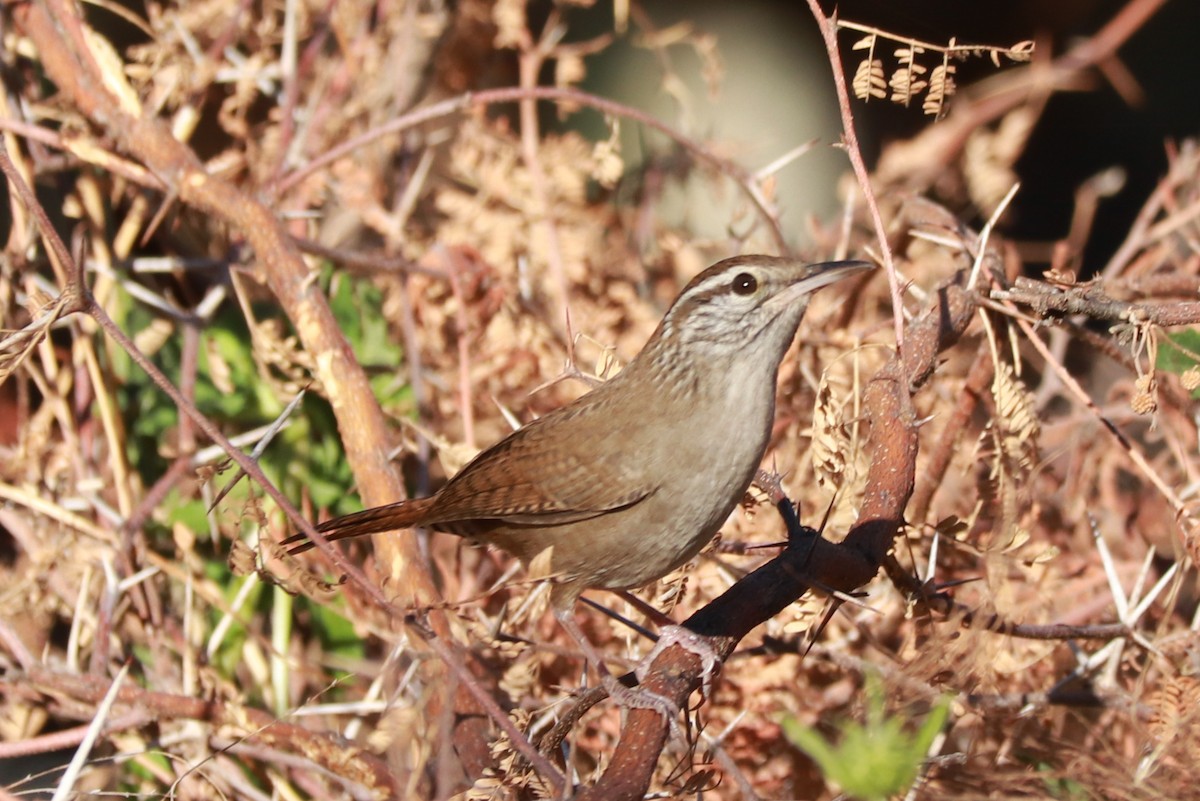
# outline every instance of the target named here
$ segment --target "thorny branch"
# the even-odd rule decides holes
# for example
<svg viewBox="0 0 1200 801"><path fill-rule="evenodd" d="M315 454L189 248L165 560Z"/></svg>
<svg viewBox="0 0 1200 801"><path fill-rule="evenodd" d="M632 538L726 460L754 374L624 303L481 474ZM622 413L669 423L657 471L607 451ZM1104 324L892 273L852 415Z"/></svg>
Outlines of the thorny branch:
<svg viewBox="0 0 1200 801"><path fill-rule="evenodd" d="M74 104L172 187L182 201L214 215L245 233L273 290L298 328L298 333L313 356L317 372L343 425L347 456L360 478L359 488L369 503L384 503L403 496L403 487L388 466L386 425L362 369L348 355L350 351L321 293L315 291L299 252L271 211L219 177L208 175L193 152L175 138L159 119L132 115L109 90L86 41L76 9L62 0L46 0L45 4L19 3L12 8L18 25L36 44L47 72ZM414 600L437 598L437 593L412 541L392 537L379 542L387 560L397 560L397 573L403 575ZM332 549L326 554L344 570L344 560ZM303 528L305 520L293 513L292 524ZM295 511L286 502L280 506L291 514Z"/></svg>
<svg viewBox="0 0 1200 801"><path fill-rule="evenodd" d="M996 300L1007 300L1032 308L1042 317L1053 317L1061 315L1084 315L1093 319L1129 324L1148 324L1167 327L1174 326L1193 325L1200 321L1200 302L1141 303L1117 300L1107 294L1103 284L1088 284L1065 287L1019 276L1012 288L992 291L991 297Z"/></svg>
<svg viewBox="0 0 1200 801"><path fill-rule="evenodd" d="M160 120L135 113L111 93L87 42L77 9L62 0L46 0L45 4L19 3L11 8L18 26L35 42L47 73L78 109L111 134L127 152L135 155L178 194L180 200L227 222L230 227L241 231L256 253L259 266L312 356L339 421L347 456L356 473L360 491L369 503L382 504L404 496L404 488L388 464L386 424L366 377L334 319L323 294L315 289L299 252L272 211L222 178L208 174L194 153L181 143ZM329 546L240 450L234 448L146 360L140 364L209 437L226 448L230 457L272 495L297 528L307 533L342 571L357 578L361 588L387 606L392 603L334 548ZM395 584L403 593L399 600L406 605L439 598L414 538L379 538L379 555L401 580ZM137 351L99 306L91 302L87 311L137 359ZM449 633L442 615L431 614L432 625L442 634ZM473 701L463 692L460 702L473 709ZM76 278L78 292L83 290L81 278Z"/></svg>

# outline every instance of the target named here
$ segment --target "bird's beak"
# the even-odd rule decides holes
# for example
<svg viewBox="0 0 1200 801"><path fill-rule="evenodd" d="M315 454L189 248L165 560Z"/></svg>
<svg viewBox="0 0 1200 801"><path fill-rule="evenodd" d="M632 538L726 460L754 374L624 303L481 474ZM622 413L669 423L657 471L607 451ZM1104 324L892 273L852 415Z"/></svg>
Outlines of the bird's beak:
<svg viewBox="0 0 1200 801"><path fill-rule="evenodd" d="M787 306L802 298L806 298L821 288L841 280L845 277L875 268L875 264L859 260L844 260L811 264L806 266L801 277L793 283L785 290L768 301L769 305Z"/></svg>

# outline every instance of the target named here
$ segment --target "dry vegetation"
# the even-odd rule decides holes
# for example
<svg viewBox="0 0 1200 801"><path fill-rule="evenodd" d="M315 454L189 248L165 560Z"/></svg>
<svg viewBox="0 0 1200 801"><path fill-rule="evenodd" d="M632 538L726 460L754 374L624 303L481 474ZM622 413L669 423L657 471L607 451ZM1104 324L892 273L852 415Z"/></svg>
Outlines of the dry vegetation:
<svg viewBox="0 0 1200 801"><path fill-rule="evenodd" d="M574 1L543 7L531 21L521 0L327 4L153 3L114 27L115 6L87 8L90 30L66 0L4 5L2 115L12 220L0 280L0 758L7 799L44 786L187 798L562 798L563 773L589 797L745 798L833 798L838 791L786 732L809 727L835 741L844 719L880 722L866 687L878 677L886 719L919 722L944 708L912 798L1193 798L1200 750L1200 636L1197 632L1198 339L1179 328L1200 320L1200 152L1191 141L1171 146L1170 168L1113 260L1085 284L1075 279L1089 218L1062 238L1052 273L1030 280L1000 218L1016 179L1012 168L1045 97L1112 55L1162 1L1132 0L1106 28L1065 54L1030 54L1027 42L1000 50L906 42L858 25L841 37L851 94L918 105L944 118L882 154L868 199L847 172L842 218L809 223L812 257L866 253L892 268L819 296L783 369L773 461L809 526L826 519L823 543L773 560L786 528L763 495L751 499L697 563L640 594L681 621L694 612L730 655L712 693L676 737L645 709L627 715L603 701L572 721L581 662L545 611L545 591L498 554L407 533L349 544L345 557L288 558L272 545L309 520L429 490L512 424L558 405L638 350L677 288L712 259L784 246L771 181L672 124L573 90L588 55L627 35L655 48L695 48L717 71L719 42L697 30L657 36L636 6L614 31L584 42L570 35ZM659 221L657 189L684 170L746 198L728 239L702 242ZM541 112L604 114L609 124L653 130L679 159L628 170L615 143L551 130ZM581 606L594 641L632 666L649 645L629 628ZM695 665L669 650L647 683L682 698L695 683ZM953 85L953 60L963 55L998 61L987 91ZM79 775L23 778L47 752L79 753ZM600 593L594 600L640 620L627 601ZM536 756L565 718L563 748ZM705 606L731 588L729 613Z"/></svg>

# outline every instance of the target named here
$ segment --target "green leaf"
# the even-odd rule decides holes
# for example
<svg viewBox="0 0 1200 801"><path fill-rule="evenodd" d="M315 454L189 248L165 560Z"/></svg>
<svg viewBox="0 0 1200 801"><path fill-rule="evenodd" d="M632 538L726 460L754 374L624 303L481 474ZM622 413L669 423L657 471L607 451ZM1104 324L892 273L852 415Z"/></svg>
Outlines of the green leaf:
<svg viewBox="0 0 1200 801"><path fill-rule="evenodd" d="M1200 331L1191 329L1169 332L1160 342L1157 359L1156 368L1172 373L1179 374L1200 364Z"/></svg>
<svg viewBox="0 0 1200 801"><path fill-rule="evenodd" d="M381 367L391 371L402 361L403 352L388 329L382 307L383 297L378 287L366 281L357 281L344 274L337 274L330 283L330 305L340 328L350 343L359 362L365 367Z"/></svg>
<svg viewBox="0 0 1200 801"><path fill-rule="evenodd" d="M178 493L173 491L164 502L164 506L168 511L168 520L170 524L180 523L199 536L206 536L209 529L206 504L202 499L196 498L186 502L180 503Z"/></svg>
<svg viewBox="0 0 1200 801"><path fill-rule="evenodd" d="M310 603L308 605L314 621L314 628L325 652L337 654L348 659L360 659L366 654L363 639L358 635L352 622L329 606Z"/></svg>
<svg viewBox="0 0 1200 801"><path fill-rule="evenodd" d="M881 800L905 792L915 780L928 749L946 721L949 711L949 699L943 699L930 712L915 734L911 732L911 721L901 715L888 717L881 680L869 672L866 683L866 724L849 721L840 724L841 739L837 745L831 743L815 730L804 725L794 718L786 718L781 722L786 737L814 760L826 776L850 796L871 801Z"/></svg>

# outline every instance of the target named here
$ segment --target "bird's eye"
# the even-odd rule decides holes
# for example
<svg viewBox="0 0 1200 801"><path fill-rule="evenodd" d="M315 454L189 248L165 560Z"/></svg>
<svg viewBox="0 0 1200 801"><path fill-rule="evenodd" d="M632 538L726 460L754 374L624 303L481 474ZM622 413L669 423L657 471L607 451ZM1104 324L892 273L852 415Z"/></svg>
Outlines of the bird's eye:
<svg viewBox="0 0 1200 801"><path fill-rule="evenodd" d="M758 282L753 274L746 272L742 272L735 276L732 282L732 289L735 294L745 296L752 294L758 289Z"/></svg>

